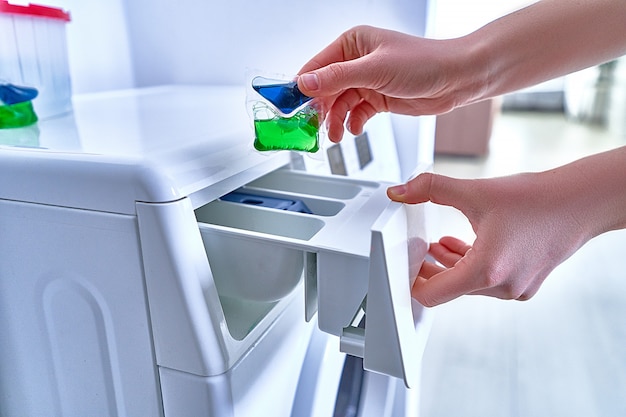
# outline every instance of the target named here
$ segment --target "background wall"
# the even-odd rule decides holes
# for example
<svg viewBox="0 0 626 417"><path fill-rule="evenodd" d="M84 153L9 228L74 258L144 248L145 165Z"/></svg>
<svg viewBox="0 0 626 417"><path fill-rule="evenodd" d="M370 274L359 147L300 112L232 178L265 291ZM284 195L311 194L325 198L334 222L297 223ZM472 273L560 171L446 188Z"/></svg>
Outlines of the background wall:
<svg viewBox="0 0 626 417"><path fill-rule="evenodd" d="M177 1L132 0L125 3L128 18L130 39L137 84L141 86L164 83L243 83L246 68L255 68L277 73L293 74L314 54L346 30L357 24L370 24L418 34L424 34L427 9L426 1L408 0L317 0L313 3L288 0L271 0L263 2L252 2L245 0L213 1L182 0Z"/></svg>
<svg viewBox="0 0 626 417"><path fill-rule="evenodd" d="M369 24L400 30L419 35L424 33L428 9L427 0L319 0L309 3L286 0L272 0L256 3L243 0L180 0L176 2L163 0L42 0L37 3L63 8L71 12L72 20L67 26L70 65L74 92L80 93L163 84L226 83L235 84L244 82L246 67L287 74L295 73L305 61L344 31L357 24Z"/></svg>
<svg viewBox="0 0 626 417"><path fill-rule="evenodd" d="M296 72L305 61L345 30L357 24L369 24L421 35L428 31L429 35L441 38L462 35L510 11L533 2L533 0L487 0L468 2L464 0L321 0L309 3L290 0L268 0L256 3L243 0L217 1L213 0L48 0L34 2L63 8L70 11L73 20L67 26L69 54L74 92L79 93L169 83L241 83L247 67L288 74ZM28 1L12 0L17 4Z"/></svg>

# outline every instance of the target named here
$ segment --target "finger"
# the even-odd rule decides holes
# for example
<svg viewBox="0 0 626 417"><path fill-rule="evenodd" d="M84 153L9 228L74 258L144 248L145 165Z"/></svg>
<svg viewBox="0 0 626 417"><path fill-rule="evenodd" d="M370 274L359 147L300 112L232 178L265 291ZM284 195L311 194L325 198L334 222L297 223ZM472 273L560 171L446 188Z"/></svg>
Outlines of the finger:
<svg viewBox="0 0 626 417"><path fill-rule="evenodd" d="M452 267L461 259L463 255L451 250L447 247L439 243L431 243L429 250L429 254L437 261L443 265L447 267Z"/></svg>
<svg viewBox="0 0 626 417"><path fill-rule="evenodd" d="M445 236L439 239L439 243L447 248L451 251L456 253L462 255L462 256L466 254L468 250L472 248L472 246L461 240L457 238L450 236Z"/></svg>
<svg viewBox="0 0 626 417"><path fill-rule="evenodd" d="M420 203L430 201L430 190L434 175L430 173L424 173L419 175L407 183L392 187L387 190L387 194L390 200L407 203Z"/></svg>
<svg viewBox="0 0 626 417"><path fill-rule="evenodd" d="M357 90L348 90L337 97L334 101L327 116L328 135L332 142L339 142L342 138L344 130L344 126L348 113L352 113L355 108L358 109L363 99ZM363 127L357 124L356 126L350 125L351 129L357 128L356 132L352 130L350 131L354 134L358 134L362 133L358 129Z"/></svg>
<svg viewBox="0 0 626 417"><path fill-rule="evenodd" d="M389 198L395 201L412 204L430 201L437 204L451 206L461 210L468 204L477 201L473 194L472 180L457 179L432 173L422 173L405 184L403 184L389 188L387 192Z"/></svg>
<svg viewBox="0 0 626 417"><path fill-rule="evenodd" d="M344 120L340 117L335 116L333 113L329 113L326 120L326 124L328 131L328 136L331 142L337 143L341 141L343 137L344 131Z"/></svg>
<svg viewBox="0 0 626 417"><path fill-rule="evenodd" d="M426 306L431 307L447 302L466 294L471 294L486 289L483 287L484 281L476 280L475 277L480 277L481 271L474 266L472 251L468 251L467 255L464 257L452 267L446 269L441 272L434 275L427 279L423 277L418 277L415 281L412 288L412 295L417 301Z"/></svg>
<svg viewBox="0 0 626 417"><path fill-rule="evenodd" d="M331 141L336 143L341 141L343 137L344 131L345 115L340 111L334 111L333 108L335 99L333 102L328 108L325 115L325 122L328 132L328 136Z"/></svg>
<svg viewBox="0 0 626 417"><path fill-rule="evenodd" d="M480 267L485 263L477 259L470 248L462 258L454 266L447 269L443 268L437 273L438 269L424 263L424 268L414 282L412 289L412 297L425 306L435 306L452 300L462 295L477 295L488 296L508 300L514 299L522 301L528 300L536 294L545 278L545 274L521 281L507 279L501 280L499 284L492 279L486 278L486 271Z"/></svg>
<svg viewBox="0 0 626 417"><path fill-rule="evenodd" d="M369 101L363 100L351 110L349 116L347 123L348 130L354 135L360 135L363 131L364 126L367 121L371 118L378 113Z"/></svg>
<svg viewBox="0 0 626 417"><path fill-rule="evenodd" d="M345 39L348 31L337 38L312 58L298 71L298 75L317 70L330 64L356 58L349 48L347 48L348 44Z"/></svg>
<svg viewBox="0 0 626 417"><path fill-rule="evenodd" d="M371 88L369 80L371 75L364 71L364 67L368 66L359 59L349 61L331 63L314 71L306 72L298 77L298 86L301 92L308 96L314 97L335 95L351 88Z"/></svg>
<svg viewBox="0 0 626 417"><path fill-rule="evenodd" d="M453 267L436 274L427 279L420 276L415 280L411 291L412 297L425 306L430 307L436 306L453 300L463 295L474 292L468 280L462 279L458 270Z"/></svg>
<svg viewBox="0 0 626 417"><path fill-rule="evenodd" d="M437 274L445 270L441 267L431 262L424 262L421 267L419 272L418 275L423 278L428 279Z"/></svg>
<svg viewBox="0 0 626 417"><path fill-rule="evenodd" d="M356 89L352 89L346 91L335 98L330 106L330 110L327 115L327 124L329 127L329 136L333 142L338 142L343 138L344 124L353 135L360 135L363 131L364 126L366 122L378 113L376 105L380 103L372 103L371 100L375 102L380 101L378 95L368 94L368 90Z"/></svg>
<svg viewBox="0 0 626 417"><path fill-rule="evenodd" d="M350 88L372 88L372 76L371 65L367 64L368 47L373 41L371 36L374 36L368 28L362 27L355 27L345 32L328 46L316 55L299 70L298 86L303 93L310 96L323 96L334 95Z"/></svg>

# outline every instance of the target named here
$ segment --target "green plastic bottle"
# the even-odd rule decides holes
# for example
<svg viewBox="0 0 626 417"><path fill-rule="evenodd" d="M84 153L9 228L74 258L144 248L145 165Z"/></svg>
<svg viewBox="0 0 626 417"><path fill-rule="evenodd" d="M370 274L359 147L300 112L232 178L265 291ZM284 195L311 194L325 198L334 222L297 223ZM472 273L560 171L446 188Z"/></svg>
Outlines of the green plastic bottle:
<svg viewBox="0 0 626 417"><path fill-rule="evenodd" d="M31 125L37 122L38 120L31 101L25 101L14 104L0 106L0 129L15 128L23 127Z"/></svg>

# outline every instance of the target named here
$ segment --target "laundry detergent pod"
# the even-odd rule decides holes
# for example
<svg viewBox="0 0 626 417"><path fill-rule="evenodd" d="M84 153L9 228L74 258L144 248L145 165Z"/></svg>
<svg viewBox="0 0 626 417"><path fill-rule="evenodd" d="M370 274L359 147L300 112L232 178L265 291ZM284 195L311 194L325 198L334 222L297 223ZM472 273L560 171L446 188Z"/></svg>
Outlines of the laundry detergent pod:
<svg viewBox="0 0 626 417"><path fill-rule="evenodd" d="M32 104L32 100L39 94L36 88L16 86L12 84L0 84L0 129L15 128L23 127L31 125L37 122L38 118Z"/></svg>
<svg viewBox="0 0 626 417"><path fill-rule="evenodd" d="M300 91L294 78L290 79L283 79L261 76L256 76L251 79L248 88L248 110L251 117L255 135L254 148L258 152L288 150L313 154L319 151L320 147L322 124L322 112L315 103L314 99L305 95Z"/></svg>

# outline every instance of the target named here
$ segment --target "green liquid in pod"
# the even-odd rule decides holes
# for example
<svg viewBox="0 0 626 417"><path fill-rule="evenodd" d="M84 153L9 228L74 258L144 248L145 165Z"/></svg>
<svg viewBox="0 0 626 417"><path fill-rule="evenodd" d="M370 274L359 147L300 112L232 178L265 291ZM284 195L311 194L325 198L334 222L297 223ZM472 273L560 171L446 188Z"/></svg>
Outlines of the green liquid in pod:
<svg viewBox="0 0 626 417"><path fill-rule="evenodd" d="M9 128L15 128L27 126L34 124L38 120L33 108L31 100L9 105L0 106L0 129Z"/></svg>
<svg viewBox="0 0 626 417"><path fill-rule="evenodd" d="M268 119L254 121L255 131L256 136L254 144L255 149L260 151L281 150L287 150L304 151L313 153L319 151L319 118L317 112L310 109L306 109L289 118L285 118L278 116Z"/></svg>

